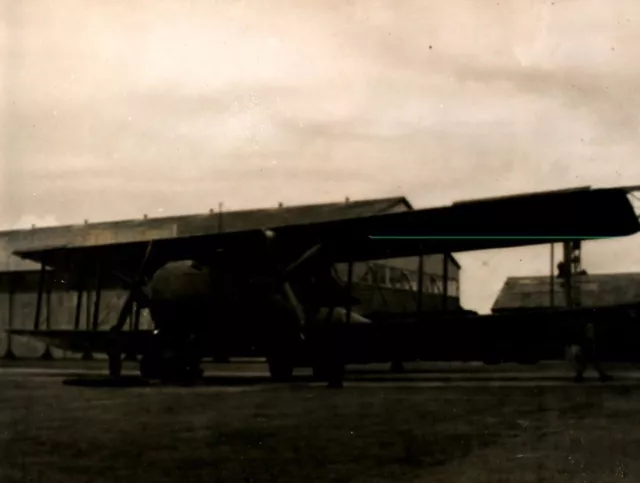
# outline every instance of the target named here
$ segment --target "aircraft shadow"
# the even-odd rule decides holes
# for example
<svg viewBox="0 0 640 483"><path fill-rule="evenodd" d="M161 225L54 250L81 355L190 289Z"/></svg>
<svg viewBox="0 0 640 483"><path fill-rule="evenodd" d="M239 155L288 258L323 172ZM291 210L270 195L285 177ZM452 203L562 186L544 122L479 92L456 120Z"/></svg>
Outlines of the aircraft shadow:
<svg viewBox="0 0 640 483"><path fill-rule="evenodd" d="M113 378L108 376L76 377L70 377L63 380L63 385L81 387L106 388L156 387L230 387L263 386L283 384L282 382L273 380L268 376L239 376L232 375L228 376L207 376L193 384L167 383L162 383L154 381L150 381L139 376L124 376L117 378ZM308 383L319 382L311 376L294 376L291 380L284 382L285 384Z"/></svg>
<svg viewBox="0 0 640 483"><path fill-rule="evenodd" d="M134 376L125 376L118 378L114 378L107 376L77 376L65 378L62 382L63 385L68 386L103 388L120 388L143 387L148 387L153 385L153 383L140 377Z"/></svg>
<svg viewBox="0 0 640 483"><path fill-rule="evenodd" d="M123 376L119 378L112 378L108 376L86 376L70 377L63 380L63 385L70 386L93 388L126 388L149 387L246 387L287 385L293 387L300 385L317 384L325 384L311 376L294 376L291 380L284 382L272 380L269 376L219 376L207 376L193 384L165 383L150 381L138 376ZM509 375L492 376L488 375L479 375L472 377L454 377L440 376L412 377L399 375L387 376L371 376L359 377L355 374L346 374L345 383L372 383L381 385L403 383L420 385L433 383L438 384L449 384L453 386L457 384L482 383L516 383L528 384L563 383L574 384L572 375L530 375L517 377ZM640 385L640 379L621 376L604 385ZM599 380L595 377L585 379L585 384L601 384Z"/></svg>

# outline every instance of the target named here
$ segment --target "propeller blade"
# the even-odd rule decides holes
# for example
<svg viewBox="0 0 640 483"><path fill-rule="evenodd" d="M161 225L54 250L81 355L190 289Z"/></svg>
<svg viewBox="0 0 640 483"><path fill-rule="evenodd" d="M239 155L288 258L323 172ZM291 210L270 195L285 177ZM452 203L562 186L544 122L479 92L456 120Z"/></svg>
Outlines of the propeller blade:
<svg viewBox="0 0 640 483"><path fill-rule="evenodd" d="M148 245L143 259L141 263L137 275L132 281L118 272L113 273L129 288L129 292L118 315L116 323L111 329L112 332L120 332L124 327L128 318L132 316L133 303L137 303L139 308L145 308L149 306L150 299L149 295L145 289L144 282L144 271L150 256L152 245L152 239Z"/></svg>
<svg viewBox="0 0 640 483"><path fill-rule="evenodd" d="M315 257L322 250L323 244L318 244L313 247L305 252L301 257L284 269L283 277L287 278L295 272L295 271L301 267L307 262Z"/></svg>
<svg viewBox="0 0 640 483"><path fill-rule="evenodd" d="M139 281L142 277L147 263L150 256L153 242L153 240L150 240L147 246L146 252L144 257L141 263L136 279L136 281Z"/></svg>
<svg viewBox="0 0 640 483"><path fill-rule="evenodd" d="M134 281L131 279L127 277L116 271L112 272L122 283L125 287L129 289L134 285Z"/></svg>
<svg viewBox="0 0 640 483"><path fill-rule="evenodd" d="M293 309L296 315L300 327L304 327L306 324L306 319L304 309L298 300L292 288L288 282L284 282L284 290L285 296L287 300Z"/></svg>

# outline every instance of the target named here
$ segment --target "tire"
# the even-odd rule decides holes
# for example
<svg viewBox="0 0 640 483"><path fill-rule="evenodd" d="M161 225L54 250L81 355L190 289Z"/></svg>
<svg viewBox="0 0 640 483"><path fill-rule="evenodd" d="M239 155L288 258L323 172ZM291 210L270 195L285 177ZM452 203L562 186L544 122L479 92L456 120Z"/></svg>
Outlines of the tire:
<svg viewBox="0 0 640 483"><path fill-rule="evenodd" d="M321 363L315 363L312 368L313 378L316 380L322 381L326 381L328 378L328 368L326 362L325 364Z"/></svg>
<svg viewBox="0 0 640 483"><path fill-rule="evenodd" d="M293 375L294 367L293 361L287 357L280 357L282 356L274 357L272 355L268 362L269 368L269 372L272 379L280 381L287 381L291 379Z"/></svg>
<svg viewBox="0 0 640 483"><path fill-rule="evenodd" d="M160 365L160 361L156 358L149 355L143 355L140 360L139 367L140 375L145 379L159 379L162 371Z"/></svg>
<svg viewBox="0 0 640 483"><path fill-rule="evenodd" d="M109 353L108 358L109 376L114 378L118 378L121 376L122 368L122 355L118 352Z"/></svg>
<svg viewBox="0 0 640 483"><path fill-rule="evenodd" d="M344 375L344 365L336 363L337 364L331 364L328 368L327 378L328 388L335 388L339 389L343 387Z"/></svg>

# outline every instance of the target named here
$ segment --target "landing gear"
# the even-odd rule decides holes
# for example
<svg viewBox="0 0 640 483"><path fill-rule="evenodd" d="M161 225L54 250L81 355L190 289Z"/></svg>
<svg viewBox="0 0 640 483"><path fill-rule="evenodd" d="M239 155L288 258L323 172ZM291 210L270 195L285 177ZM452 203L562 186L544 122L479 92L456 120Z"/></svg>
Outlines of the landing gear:
<svg viewBox="0 0 640 483"><path fill-rule="evenodd" d="M110 339L107 352L108 362L108 368L109 376L113 378L119 378L122 372L123 356L123 351L116 331L113 331L110 335Z"/></svg>
<svg viewBox="0 0 640 483"><path fill-rule="evenodd" d="M268 363L270 376L275 380L282 381L286 381L292 379L294 368L294 364L292 358L288 357L285 355L279 355L275 354L268 358Z"/></svg>
<svg viewBox="0 0 640 483"><path fill-rule="evenodd" d="M122 368L122 356L121 351L113 350L108 353L108 359L109 377L117 378L121 376Z"/></svg>
<svg viewBox="0 0 640 483"><path fill-rule="evenodd" d="M327 375L326 373L327 386L328 388L339 389L343 388L344 374L344 365L338 363L327 365Z"/></svg>
<svg viewBox="0 0 640 483"><path fill-rule="evenodd" d="M273 331L270 335L270 340L267 349L267 361L270 375L272 379L279 381L288 381L292 379L296 361L299 355L301 341L298 322L289 318L291 314L284 314L281 320L273 324Z"/></svg>
<svg viewBox="0 0 640 483"><path fill-rule="evenodd" d="M167 355L160 357L150 354L144 354L140 361L140 373L143 378L148 379L156 379L166 383L181 383L192 384L203 377L204 372L200 366L199 361L193 360L186 360L183 358Z"/></svg>
<svg viewBox="0 0 640 483"><path fill-rule="evenodd" d="M166 383L180 383L193 384L199 379L203 377L203 371L200 365L200 359L197 349L191 345L189 340L177 347L167 341L172 339L160 338L159 335L155 342L145 351L140 360L140 373L143 378L148 379L156 379Z"/></svg>
<svg viewBox="0 0 640 483"><path fill-rule="evenodd" d="M317 363L313 366L312 371L314 379L321 381L326 381L328 377L329 372L326 364L319 364Z"/></svg>

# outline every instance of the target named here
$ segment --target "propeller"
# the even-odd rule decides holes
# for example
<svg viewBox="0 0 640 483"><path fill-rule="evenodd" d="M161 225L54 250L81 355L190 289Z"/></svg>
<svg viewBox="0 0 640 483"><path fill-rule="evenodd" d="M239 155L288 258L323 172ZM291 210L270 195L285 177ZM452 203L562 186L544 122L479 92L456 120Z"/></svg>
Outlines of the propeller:
<svg viewBox="0 0 640 483"><path fill-rule="evenodd" d="M137 273L133 279L129 279L121 274L115 273L127 287L129 291L118 316L116 324L111 329L112 332L118 332L122 330L127 320L132 314L134 303L138 303L138 307L148 307L150 301L149 296L145 289L145 272L152 248L152 240L148 245L143 259Z"/></svg>
<svg viewBox="0 0 640 483"><path fill-rule="evenodd" d="M306 251L294 261L285 267L278 269L277 281L277 285L281 288L284 298L288 303L290 308L294 313L300 328L303 328L307 323L308 314L296 295L290 282L292 277L309 266L318 265L322 264L323 252L327 247L321 243L318 243ZM275 256L275 234L272 232L266 234L269 253ZM328 313L328 317L332 318L334 306ZM358 299L350 297L352 303ZM302 332L300 337L304 338ZM338 295L338 299L343 298ZM333 267L334 272L336 267ZM316 316L311 315L312 318Z"/></svg>

